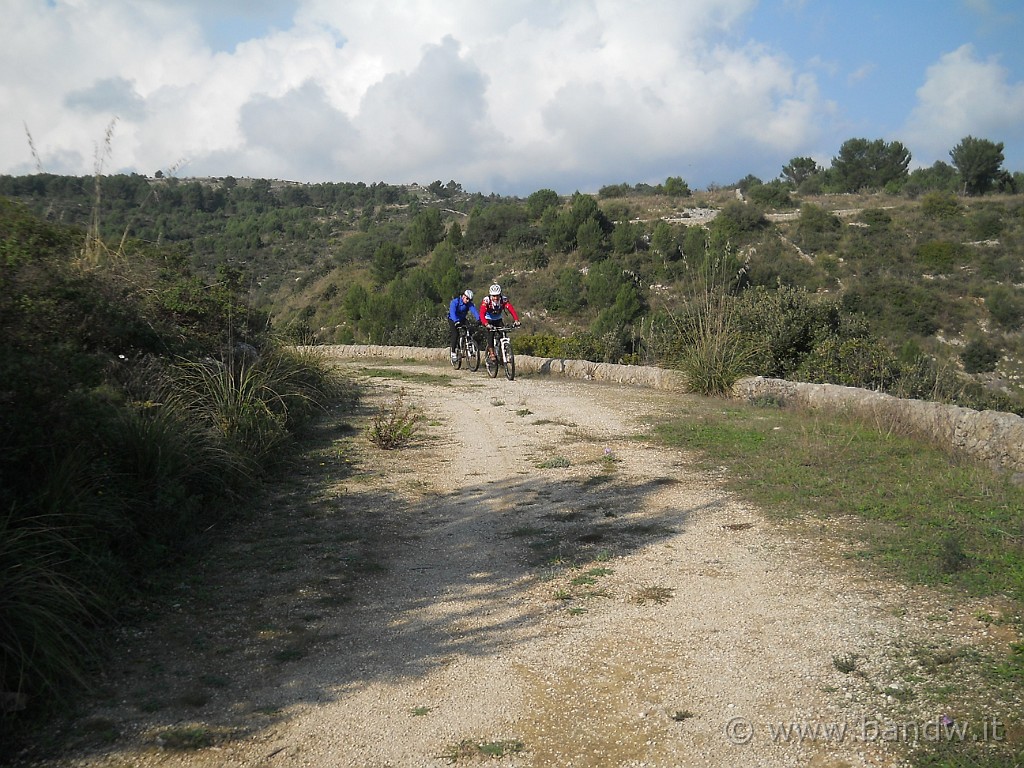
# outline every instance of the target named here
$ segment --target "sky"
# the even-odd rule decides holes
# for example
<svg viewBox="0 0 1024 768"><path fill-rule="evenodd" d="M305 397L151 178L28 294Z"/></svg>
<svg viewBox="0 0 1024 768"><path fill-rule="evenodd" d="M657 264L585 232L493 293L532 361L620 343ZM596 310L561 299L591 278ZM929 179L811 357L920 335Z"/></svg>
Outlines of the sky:
<svg viewBox="0 0 1024 768"><path fill-rule="evenodd" d="M182 178L236 176L312 182L458 183L467 191L524 197L537 190L595 192L608 184L657 184L679 175L693 190L732 184L750 174L769 182L794 157L811 157L826 168L849 138L902 142L912 154L911 169L951 161L949 153L966 135L1004 143L1005 170L1024 171L1024 4L1016 0L104 0L0 0L0 175L161 173Z"/></svg>

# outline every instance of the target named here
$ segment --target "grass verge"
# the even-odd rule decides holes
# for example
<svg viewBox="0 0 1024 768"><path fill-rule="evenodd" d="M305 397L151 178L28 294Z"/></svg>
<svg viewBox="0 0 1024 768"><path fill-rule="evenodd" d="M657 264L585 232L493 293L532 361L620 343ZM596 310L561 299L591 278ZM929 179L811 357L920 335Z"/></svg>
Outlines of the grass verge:
<svg viewBox="0 0 1024 768"><path fill-rule="evenodd" d="M970 597L990 598L1007 607L999 621L1020 632L1024 597L1024 489L1008 476L950 455L908 435L887 431L857 420L719 400L683 400L676 415L655 425L655 435L662 443L692 452L696 463L718 475L726 489L759 506L768 517L807 524L824 537L840 538L839 551L889 577L939 589L953 602ZM1024 699L1024 643L1010 642L991 656L926 670L928 679L914 680L921 694L940 704L948 703L978 722L1000 706ZM967 742L919 745L910 751L911 766L1012 765L1024 755L1024 734L1018 721L1000 743Z"/></svg>

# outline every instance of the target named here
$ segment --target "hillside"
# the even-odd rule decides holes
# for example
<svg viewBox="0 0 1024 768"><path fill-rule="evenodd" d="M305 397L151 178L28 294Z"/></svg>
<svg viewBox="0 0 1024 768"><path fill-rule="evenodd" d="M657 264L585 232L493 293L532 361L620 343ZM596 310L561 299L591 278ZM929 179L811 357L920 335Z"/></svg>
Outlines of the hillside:
<svg viewBox="0 0 1024 768"><path fill-rule="evenodd" d="M899 394L1020 412L1024 387L1024 195L961 198L942 191L911 195L799 195L781 186L746 180L735 188L666 195L663 190L622 185L566 198L544 189L524 199L469 194L458 185L298 184L247 179L149 179L139 176L76 179L44 176L0 178L0 191L50 218L97 228L116 243L136 239L173 245L209 281L230 278L248 287L250 303L271 315L275 327L293 337L325 343L390 343L438 346L445 344L444 304L466 285L480 291L497 280L527 320L522 349L528 353L674 366L693 340L684 333L697 286L713 271L737 301L736 330L754 348L746 372L883 389Z"/></svg>

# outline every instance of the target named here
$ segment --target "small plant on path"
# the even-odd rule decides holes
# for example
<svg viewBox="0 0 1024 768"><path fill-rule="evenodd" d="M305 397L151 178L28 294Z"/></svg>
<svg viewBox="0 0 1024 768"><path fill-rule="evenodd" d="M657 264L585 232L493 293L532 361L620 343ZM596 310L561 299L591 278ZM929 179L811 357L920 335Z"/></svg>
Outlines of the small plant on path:
<svg viewBox="0 0 1024 768"><path fill-rule="evenodd" d="M368 430L367 435L370 441L382 450L394 450L408 445L418 433L423 424L424 417L414 406L404 402L404 391L401 391L390 404L380 406Z"/></svg>

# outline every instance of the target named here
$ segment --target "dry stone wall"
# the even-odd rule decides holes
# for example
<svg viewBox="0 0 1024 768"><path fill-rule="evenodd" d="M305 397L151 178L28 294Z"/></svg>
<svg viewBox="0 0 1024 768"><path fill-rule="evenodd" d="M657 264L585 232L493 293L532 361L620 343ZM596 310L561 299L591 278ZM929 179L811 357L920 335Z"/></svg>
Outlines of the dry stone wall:
<svg viewBox="0 0 1024 768"><path fill-rule="evenodd" d="M996 468L1013 472L1018 479L1024 480L1024 419L1014 414L992 411L980 411L925 401L901 399L882 393L844 386L796 382L760 377L749 377L734 386L734 396L753 402L770 400L793 407L854 415L872 420L882 429L901 427L932 441L944 449L964 454ZM553 375L685 392L685 378L681 372L643 366L632 366L574 360L516 356L516 367L519 374ZM449 350L399 346L336 345L320 348L339 358L387 358L447 362Z"/></svg>
<svg viewBox="0 0 1024 768"><path fill-rule="evenodd" d="M1024 419L1014 414L994 411L979 411L962 407L918 400L901 399L882 393L845 386L796 382L758 377L740 380L734 388L734 396L753 401L771 399L792 406L813 410L848 413L872 420L882 429L902 426L948 450L964 454L997 468L1008 470L1024 480Z"/></svg>

